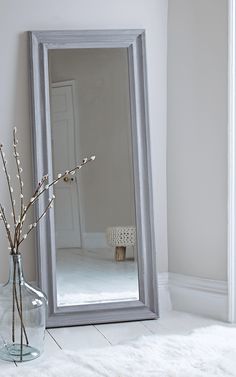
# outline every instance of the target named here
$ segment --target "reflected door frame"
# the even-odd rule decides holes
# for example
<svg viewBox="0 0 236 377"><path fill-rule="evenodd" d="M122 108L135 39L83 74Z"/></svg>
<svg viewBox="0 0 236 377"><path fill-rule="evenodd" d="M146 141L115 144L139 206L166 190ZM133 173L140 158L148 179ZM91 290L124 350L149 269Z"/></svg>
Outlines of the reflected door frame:
<svg viewBox="0 0 236 377"><path fill-rule="evenodd" d="M73 198L72 199L76 201L76 205L73 208L77 207L77 212L74 208L73 220L77 229L76 233L75 231L68 232L61 230L58 232L55 224L56 240L57 248L61 248L82 247L82 236L83 226L82 219L83 219L81 211L79 186L76 177L73 177L73 185L75 185L75 190L72 194ZM79 146L79 119L78 98L76 88L76 84L75 80L68 80L64 81L55 82L51 84L51 96L53 89L60 88L69 87L71 94L71 105L72 109L73 125L74 143L73 158L71 155L72 163L70 166L74 166L80 161ZM53 126L52 128L52 143L53 141ZM59 183L55 188L56 191L59 186ZM66 185L62 181L61 186ZM67 242L69 237L70 243ZM56 122L52 120L54 124ZM70 185L72 183L66 183Z"/></svg>

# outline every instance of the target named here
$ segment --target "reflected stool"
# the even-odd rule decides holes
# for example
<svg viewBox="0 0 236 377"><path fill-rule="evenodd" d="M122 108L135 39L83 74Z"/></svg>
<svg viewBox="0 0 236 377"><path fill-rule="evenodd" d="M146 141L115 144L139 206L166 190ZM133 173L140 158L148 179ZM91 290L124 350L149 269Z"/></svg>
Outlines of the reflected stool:
<svg viewBox="0 0 236 377"><path fill-rule="evenodd" d="M136 228L132 226L118 226L114 227L108 227L106 231L107 241L109 246L115 247L115 260L118 261L124 261L126 257L126 247L131 246L135 246L136 242Z"/></svg>

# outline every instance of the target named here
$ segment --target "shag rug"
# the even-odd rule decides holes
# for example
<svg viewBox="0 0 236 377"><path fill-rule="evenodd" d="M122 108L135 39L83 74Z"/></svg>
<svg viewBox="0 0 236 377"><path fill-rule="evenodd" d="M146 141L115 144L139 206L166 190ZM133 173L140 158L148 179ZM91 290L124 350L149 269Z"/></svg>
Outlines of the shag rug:
<svg viewBox="0 0 236 377"><path fill-rule="evenodd" d="M139 340L129 343L112 347L108 347L101 349L94 349L83 351L70 352L62 351L60 357L51 358L36 365L32 364L25 364L17 368L3 369L0 363L0 376L9 377L103 377L220 377L236 377L236 329L230 327L212 326L207 328L203 328L195 331L189 335L181 335L164 336L152 335L140 338Z"/></svg>

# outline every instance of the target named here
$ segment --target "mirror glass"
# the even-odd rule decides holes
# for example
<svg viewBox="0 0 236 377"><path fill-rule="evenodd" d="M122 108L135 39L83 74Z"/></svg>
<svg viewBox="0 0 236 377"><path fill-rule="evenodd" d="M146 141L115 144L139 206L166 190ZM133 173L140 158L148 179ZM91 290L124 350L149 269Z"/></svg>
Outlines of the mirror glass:
<svg viewBox="0 0 236 377"><path fill-rule="evenodd" d="M49 50L49 69L53 170L54 176L76 166L85 157L95 155L96 159L75 174L67 177L55 186L56 199L55 204L56 273L58 306L68 306L109 302L132 301L139 299L134 190L129 83L128 52L126 48L95 48L81 49L61 49Z"/></svg>

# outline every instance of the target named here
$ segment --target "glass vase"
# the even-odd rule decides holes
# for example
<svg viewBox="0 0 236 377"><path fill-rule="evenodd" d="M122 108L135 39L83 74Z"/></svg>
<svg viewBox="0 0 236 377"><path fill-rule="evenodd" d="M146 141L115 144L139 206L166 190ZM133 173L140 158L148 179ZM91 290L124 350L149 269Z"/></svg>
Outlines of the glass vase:
<svg viewBox="0 0 236 377"><path fill-rule="evenodd" d="M32 360L40 356L43 351L46 324L47 304L47 299L44 293L31 285L25 281L22 268L21 254L14 255L10 255L10 270L8 282L4 285L0 287L0 358L6 360L20 362Z"/></svg>

